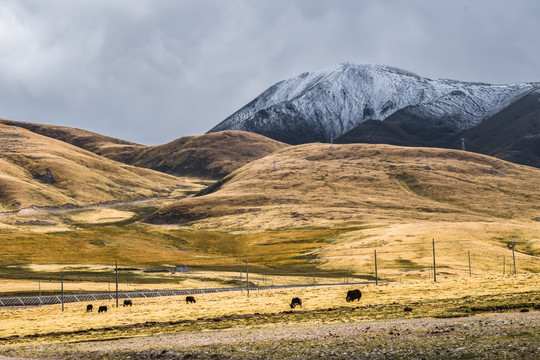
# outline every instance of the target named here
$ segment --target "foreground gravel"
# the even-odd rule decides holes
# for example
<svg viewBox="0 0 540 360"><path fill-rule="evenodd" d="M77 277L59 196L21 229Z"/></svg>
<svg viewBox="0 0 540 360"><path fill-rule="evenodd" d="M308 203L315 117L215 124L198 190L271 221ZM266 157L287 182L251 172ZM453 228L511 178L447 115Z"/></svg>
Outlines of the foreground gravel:
<svg viewBox="0 0 540 360"><path fill-rule="evenodd" d="M462 318L440 319L431 318L360 322L346 322L318 324L267 325L263 327L176 333L115 340L61 344L45 343L26 345L8 345L2 348L0 360L26 357L32 358L83 359L280 359L288 358L303 359L465 359L540 359L540 311L490 314Z"/></svg>

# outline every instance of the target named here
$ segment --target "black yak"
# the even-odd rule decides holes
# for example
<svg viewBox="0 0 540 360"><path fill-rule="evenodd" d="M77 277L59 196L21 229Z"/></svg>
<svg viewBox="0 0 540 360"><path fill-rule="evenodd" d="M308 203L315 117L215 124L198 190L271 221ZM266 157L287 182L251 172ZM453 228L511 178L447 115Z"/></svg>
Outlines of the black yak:
<svg viewBox="0 0 540 360"><path fill-rule="evenodd" d="M126 299L125 301L124 299L123 306L123 307L130 306L134 305L133 304L132 300L130 299Z"/></svg>
<svg viewBox="0 0 540 360"><path fill-rule="evenodd" d="M98 311L98 313L107 312L108 308L107 306L99 306Z"/></svg>
<svg viewBox="0 0 540 360"><path fill-rule="evenodd" d="M347 292L346 299L347 302L351 302L355 300L357 300L359 301L362 295L360 290L356 289L354 290L350 290Z"/></svg>
<svg viewBox="0 0 540 360"><path fill-rule="evenodd" d="M91 304L87 305L86 310L86 312L92 312L93 310L93 306L94 305Z"/></svg>
<svg viewBox="0 0 540 360"><path fill-rule="evenodd" d="M194 297L192 296L187 296L186 299L186 303L196 303L196 301Z"/></svg>
<svg viewBox="0 0 540 360"><path fill-rule="evenodd" d="M302 299L299 297L294 297L291 302L290 306L291 308L295 308L298 304L301 308L302 306Z"/></svg>

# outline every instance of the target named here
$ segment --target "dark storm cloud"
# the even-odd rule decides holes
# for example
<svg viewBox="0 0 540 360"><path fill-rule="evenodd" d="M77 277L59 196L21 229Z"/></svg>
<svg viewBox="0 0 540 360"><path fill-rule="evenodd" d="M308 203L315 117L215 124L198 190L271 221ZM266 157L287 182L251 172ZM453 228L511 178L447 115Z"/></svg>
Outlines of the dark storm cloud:
<svg viewBox="0 0 540 360"><path fill-rule="evenodd" d="M78 1L4 1L0 1L0 117L78 127L125 139L148 144L162 143L184 135L203 133L245 104L273 83L306 71L316 71L341 62L378 63L400 67L428 77L502 83L540 80L539 58L540 50L535 44L540 25L536 18L540 8L538 1L435 1L431 0L389 1L260 0L230 1L165 1L135 0L113 1L98 0Z"/></svg>

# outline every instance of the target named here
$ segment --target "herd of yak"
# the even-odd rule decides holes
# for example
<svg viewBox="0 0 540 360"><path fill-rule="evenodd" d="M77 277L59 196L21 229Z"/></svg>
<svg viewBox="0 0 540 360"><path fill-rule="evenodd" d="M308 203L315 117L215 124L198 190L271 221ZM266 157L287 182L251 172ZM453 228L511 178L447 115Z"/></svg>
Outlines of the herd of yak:
<svg viewBox="0 0 540 360"><path fill-rule="evenodd" d="M348 290L346 297L346 301L349 302L356 300L360 301L362 295L360 290L356 289L354 290ZM297 305L298 306L302 307L303 303L302 299L299 297L295 297L291 299L290 307L294 309ZM196 303L195 297L191 296L186 296L186 303ZM134 305L131 299L126 299L123 303L123 307L130 306ZM104 305L98 307L98 313L107 312L108 307ZM89 304L86 308L86 312L93 312L93 305Z"/></svg>

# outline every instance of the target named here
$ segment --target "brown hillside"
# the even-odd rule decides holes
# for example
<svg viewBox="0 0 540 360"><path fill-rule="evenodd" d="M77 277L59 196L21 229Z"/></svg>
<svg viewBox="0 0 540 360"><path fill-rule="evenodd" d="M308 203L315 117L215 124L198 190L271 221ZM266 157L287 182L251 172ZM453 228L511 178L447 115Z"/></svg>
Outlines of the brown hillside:
<svg viewBox="0 0 540 360"><path fill-rule="evenodd" d="M101 148L112 145L128 146L140 146L140 145L127 141L106 136L80 129L62 126L32 123L9 120L4 119L0 119L0 124L15 126L29 130L35 133L65 142L95 153L101 154Z"/></svg>
<svg viewBox="0 0 540 360"><path fill-rule="evenodd" d="M425 221L435 224L441 222L491 221L496 220L533 222L534 218L540 217L540 170L469 152L428 148L413 148L384 145L359 144L339 145L332 149L326 144L308 144L284 149L240 168L214 187L208 195L181 200L160 210L148 218L148 222L158 224L174 224L191 223L197 227L239 229L265 229L310 226L335 226L339 224L366 224L409 223L415 221ZM430 167L426 170L426 156ZM275 160L277 169L272 171Z"/></svg>
<svg viewBox="0 0 540 360"><path fill-rule="evenodd" d="M218 179L228 174L249 162L265 156L288 145L257 134L241 131L225 131L197 136L185 136L163 145L149 146L141 145L83 130L69 127L14 121L0 118L0 124L9 125L27 129L35 133L65 142L106 157L127 164L151 169L177 176L187 176L208 179Z"/></svg>
<svg viewBox="0 0 540 360"><path fill-rule="evenodd" d="M39 135L22 128L0 124L0 210L14 210L31 206L58 206L68 204L77 206L112 201L123 201L168 194L174 189L181 185L184 180L154 171L121 164L58 140Z"/></svg>
<svg viewBox="0 0 540 360"><path fill-rule="evenodd" d="M251 161L261 158L288 145L257 134L241 131L223 131L197 136L188 136L180 138L166 144L148 147L134 147L112 144L99 150L101 154L112 159L133 165L152 169L178 176L188 176L211 179L219 179Z"/></svg>

